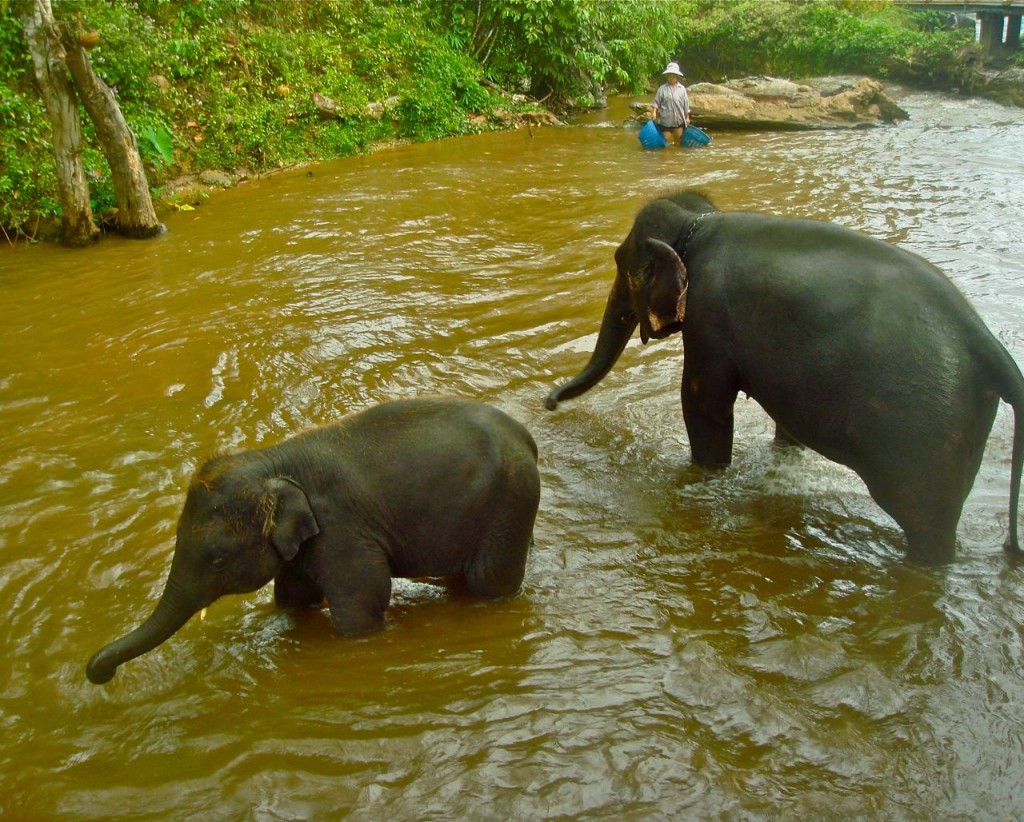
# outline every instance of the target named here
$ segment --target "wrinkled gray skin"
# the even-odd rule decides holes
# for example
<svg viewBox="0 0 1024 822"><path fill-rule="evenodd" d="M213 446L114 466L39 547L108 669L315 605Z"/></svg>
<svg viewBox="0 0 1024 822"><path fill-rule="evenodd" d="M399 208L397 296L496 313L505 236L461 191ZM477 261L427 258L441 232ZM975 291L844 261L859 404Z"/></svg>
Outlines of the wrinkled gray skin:
<svg viewBox="0 0 1024 822"><path fill-rule="evenodd" d="M382 628L394 577L462 577L468 590L485 598L514 594L522 581L540 494L536 446L527 429L495 408L467 401L411 400L384 404L268 448L214 458L201 467L192 480L178 525L175 550L165 589L152 614L140 627L97 652L87 665L87 677L96 685L110 681L119 665L149 651L173 635L192 615L224 595L252 592L274 579L276 604L286 608L321 607L326 599L333 628L342 635L360 634Z"/></svg>
<svg viewBox="0 0 1024 822"><path fill-rule="evenodd" d="M609 297L595 350L582 372L547 395L547 408L588 391L610 371L638 324L642 342L681 331L685 349L680 397L693 461L704 466L723 466L731 462L734 402L740 390L759 402L776 423L779 439L794 440L857 472L878 504L904 529L912 559L940 563L953 557L961 509L978 471L1000 397L1012 405L1015 415L1010 491L1010 535L1004 547L1018 555L1017 512L1024 447L1024 383L1019 368L962 295L937 268L914 254L834 224L749 213L719 212L703 195L688 192L653 201L640 211L632 229L615 254L618 273Z"/></svg>

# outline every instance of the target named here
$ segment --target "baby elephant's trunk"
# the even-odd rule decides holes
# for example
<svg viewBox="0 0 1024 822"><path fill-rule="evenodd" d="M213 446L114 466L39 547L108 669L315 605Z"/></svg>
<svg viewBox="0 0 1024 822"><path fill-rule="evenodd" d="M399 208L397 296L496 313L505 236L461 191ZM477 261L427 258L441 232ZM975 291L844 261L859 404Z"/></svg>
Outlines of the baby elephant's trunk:
<svg viewBox="0 0 1024 822"><path fill-rule="evenodd" d="M168 585L153 612L139 627L104 647L91 658L86 669L88 679L95 684L104 684L113 678L119 665L151 650L169 638L181 628L199 608L193 607L190 601L175 594Z"/></svg>

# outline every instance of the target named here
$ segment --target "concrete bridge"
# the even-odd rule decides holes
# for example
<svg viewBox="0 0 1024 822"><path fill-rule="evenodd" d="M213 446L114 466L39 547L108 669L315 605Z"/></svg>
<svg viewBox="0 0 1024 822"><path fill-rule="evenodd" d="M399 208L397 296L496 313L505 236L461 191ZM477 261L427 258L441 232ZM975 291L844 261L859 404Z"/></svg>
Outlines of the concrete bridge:
<svg viewBox="0 0 1024 822"><path fill-rule="evenodd" d="M1024 0L994 0L974 2L967 2L963 0L892 0L896 4L910 7L919 10L929 10L945 12L962 25L965 17L973 16L978 20L977 35L979 44L986 52L994 54L1019 50L1021 46L1021 24L1024 13Z"/></svg>

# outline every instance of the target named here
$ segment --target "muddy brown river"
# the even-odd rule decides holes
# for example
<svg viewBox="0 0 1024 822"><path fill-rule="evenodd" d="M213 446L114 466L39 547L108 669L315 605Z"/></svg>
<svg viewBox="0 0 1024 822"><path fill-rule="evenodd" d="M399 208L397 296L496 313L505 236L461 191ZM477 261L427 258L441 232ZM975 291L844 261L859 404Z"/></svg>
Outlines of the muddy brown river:
<svg viewBox="0 0 1024 822"><path fill-rule="evenodd" d="M310 820L767 819L1003 820L1024 818L1024 572L1004 555L1013 415L1002 405L960 526L957 560L937 570L906 563L902 535L853 473L811 453L774 447L771 422L752 400L738 401L733 466L717 474L692 468L678 401L680 340L630 344L612 374L589 394L546 413L546 392L579 371L592 348L614 271L612 254L647 198L689 185L706 189L721 207L832 220L917 251L947 271L1019 362L1024 364L1024 128L1021 111L977 100L911 93L900 98L913 119L893 127L843 133L716 133L709 149L644 153L623 123L625 100L570 127L524 130L412 145L265 178L214 196L197 210L171 216L167 235L145 242L108 238L86 252L41 246L0 251L0 602L0 818L21 820L166 819ZM220 600L155 651L125 664L107 686L90 685L83 670L91 654L145 617L161 592L188 477L214 452L273 444L302 429L388 399L434 394L487 400L527 424L540 446L543 496L524 586L516 598L482 603L423 582L397 581L385 632L357 640L334 637L325 612L296 615L274 609L271 590Z"/></svg>

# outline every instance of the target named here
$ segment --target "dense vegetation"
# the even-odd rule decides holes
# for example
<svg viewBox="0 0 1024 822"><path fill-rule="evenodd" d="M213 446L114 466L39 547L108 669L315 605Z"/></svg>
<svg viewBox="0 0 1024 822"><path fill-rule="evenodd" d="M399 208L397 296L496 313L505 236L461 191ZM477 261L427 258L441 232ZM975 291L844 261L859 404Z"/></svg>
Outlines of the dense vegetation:
<svg viewBox="0 0 1024 822"><path fill-rule="evenodd" d="M794 77L840 72L858 72L902 79L935 78L946 84L955 51L969 41L968 34L937 29L934 22L879 0L380 0L322 0L284 3L272 0L53 0L56 17L100 34L91 56L97 72L114 88L125 117L135 133L154 189L181 173L203 169L267 168L365 151L375 141L399 139L425 140L503 125L498 112L540 101L560 109L592 104L604 87L639 92L670 57L684 62L690 81L759 72ZM45 111L39 98L17 9L23 0L0 0L0 225L9 235L36 233L39 222L60 213ZM113 203L108 167L92 139L85 155L97 214ZM333 100L336 116L325 119L313 95Z"/></svg>
<svg viewBox="0 0 1024 822"><path fill-rule="evenodd" d="M959 76L960 51L974 41L973 32L963 29L948 29L945 11L917 13L883 0L835 0L767 2L760 0L734 0L724 3L711 1L696 4L699 8L680 33L679 48L690 74L703 77L734 76L756 73L795 78L844 73L856 73L947 88L955 84Z"/></svg>

